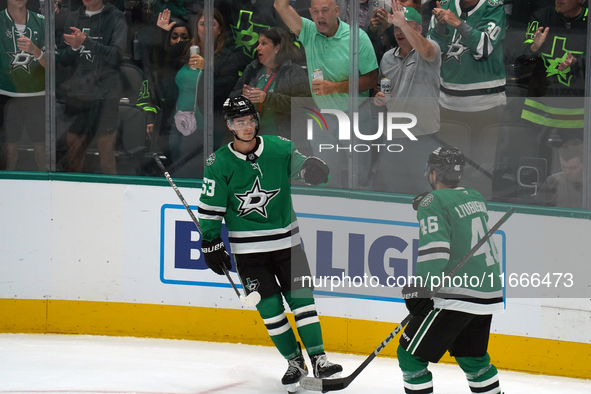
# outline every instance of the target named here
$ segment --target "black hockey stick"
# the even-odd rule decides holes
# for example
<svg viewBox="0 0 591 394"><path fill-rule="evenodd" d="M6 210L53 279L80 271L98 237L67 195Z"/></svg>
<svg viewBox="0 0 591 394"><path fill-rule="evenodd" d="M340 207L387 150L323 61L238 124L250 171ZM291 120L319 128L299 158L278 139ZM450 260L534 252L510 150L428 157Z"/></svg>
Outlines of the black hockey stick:
<svg viewBox="0 0 591 394"><path fill-rule="evenodd" d="M152 156L164 174L164 175L174 190L189 214L200 233L202 232L198 221L193 212L187 203L182 194L172 179L156 152ZM242 296L239 291L226 268L222 266L222 269L227 278L243 305L249 307L257 305L261 298L260 294L255 291L250 293L246 296Z"/></svg>
<svg viewBox="0 0 591 394"><path fill-rule="evenodd" d="M493 174L487 171L483 168L477 163L470 159L469 157L465 156L465 161L474 168L488 178L492 180L494 180ZM437 136L434 134L430 134L431 138L440 144L447 148L452 148L453 146L442 140Z"/></svg>
<svg viewBox="0 0 591 394"><path fill-rule="evenodd" d="M333 379L325 379L309 377L304 377L300 382L301 387L308 390L324 392L341 390L347 387L367 366L385 347L408 323L413 316L409 314L364 361L353 373L346 377ZM447 275L451 279L461 268L500 227L515 212L515 208L510 208L503 216L479 241L457 264ZM430 297L432 297L440 290L442 285L441 284L430 292Z"/></svg>

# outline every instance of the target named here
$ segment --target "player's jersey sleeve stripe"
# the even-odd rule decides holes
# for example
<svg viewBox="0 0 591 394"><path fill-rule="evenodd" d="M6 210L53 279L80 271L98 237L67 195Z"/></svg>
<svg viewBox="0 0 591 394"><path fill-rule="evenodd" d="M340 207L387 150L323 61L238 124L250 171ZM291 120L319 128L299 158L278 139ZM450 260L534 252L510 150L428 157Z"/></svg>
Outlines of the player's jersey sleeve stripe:
<svg viewBox="0 0 591 394"><path fill-rule="evenodd" d="M475 60L480 60L481 58L486 59L489 57L493 50L493 47L490 41L490 39L487 33L482 33L480 39L479 44L478 42L477 52L474 56Z"/></svg>
<svg viewBox="0 0 591 394"><path fill-rule="evenodd" d="M449 249L450 245L450 243L445 241L433 241L435 242L431 242L421 247L418 248L419 252L422 250L426 250L434 248L445 248Z"/></svg>
<svg viewBox="0 0 591 394"><path fill-rule="evenodd" d="M198 217L201 219L216 220L221 221L226 212L226 208L224 207L214 206L208 205L202 202L200 202L198 209Z"/></svg>
<svg viewBox="0 0 591 394"><path fill-rule="evenodd" d="M199 208L198 213L198 218L201 219L216 220L220 221L223 220L223 216L210 211L206 211Z"/></svg>
<svg viewBox="0 0 591 394"><path fill-rule="evenodd" d="M199 210L210 211L219 213L224 214L226 211L226 207L220 206L209 205L205 203L201 200L199 203Z"/></svg>
<svg viewBox="0 0 591 394"><path fill-rule="evenodd" d="M417 262L421 262L426 261L437 259L444 259L448 260L450 256L450 246L449 242L443 242L440 241L436 242L432 242L418 249L418 255Z"/></svg>

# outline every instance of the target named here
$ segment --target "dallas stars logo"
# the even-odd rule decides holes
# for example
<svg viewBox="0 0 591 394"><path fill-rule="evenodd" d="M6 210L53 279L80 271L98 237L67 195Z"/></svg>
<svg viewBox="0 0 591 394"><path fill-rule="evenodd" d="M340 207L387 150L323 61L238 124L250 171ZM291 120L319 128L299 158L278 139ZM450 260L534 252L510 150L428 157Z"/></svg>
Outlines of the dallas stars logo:
<svg viewBox="0 0 591 394"><path fill-rule="evenodd" d="M455 36L450 44L448 44L448 50L445 55L446 57L446 62L452 59L456 60L461 65L461 57L465 52L469 50L469 48L461 43L461 35L456 32L455 31L454 36Z"/></svg>
<svg viewBox="0 0 591 394"><path fill-rule="evenodd" d="M92 63L94 62L94 56L91 50L85 48L84 45L82 45L79 54L80 57L84 57L89 61Z"/></svg>
<svg viewBox="0 0 591 394"><path fill-rule="evenodd" d="M547 77L554 75L556 75L558 82L566 86L569 86L573 75L568 75L571 70L569 67L562 71L558 70L559 64L565 60L570 51L574 56L579 55L583 55L583 52L573 51L566 49L566 37L561 37L555 36L551 52L550 54L544 53L541 54L546 67Z"/></svg>
<svg viewBox="0 0 591 394"><path fill-rule="evenodd" d="M257 291L260 286L259 279L251 280L249 276L249 278L246 278L247 285L245 287L249 290L249 294L251 292Z"/></svg>
<svg viewBox="0 0 591 394"><path fill-rule="evenodd" d="M11 72L19 68L21 68L30 74L30 66L34 58L35 57L31 54L22 51L17 53L6 52L11 58L10 64Z"/></svg>
<svg viewBox="0 0 591 394"><path fill-rule="evenodd" d="M231 25L233 35L237 49L242 47L245 54L251 58L254 58L254 54L258 43L259 35L255 30L255 26L259 31L270 26L254 23L251 21L253 12L249 11L241 10L239 15L238 24L235 26Z"/></svg>
<svg viewBox="0 0 591 394"><path fill-rule="evenodd" d="M280 189L268 191L261 189L259 178L257 177L251 189L243 194L235 194L235 196L240 202L238 209L240 212L238 216L241 217L245 216L253 212L257 212L264 217L267 218L267 213L266 208L271 199L279 193Z"/></svg>

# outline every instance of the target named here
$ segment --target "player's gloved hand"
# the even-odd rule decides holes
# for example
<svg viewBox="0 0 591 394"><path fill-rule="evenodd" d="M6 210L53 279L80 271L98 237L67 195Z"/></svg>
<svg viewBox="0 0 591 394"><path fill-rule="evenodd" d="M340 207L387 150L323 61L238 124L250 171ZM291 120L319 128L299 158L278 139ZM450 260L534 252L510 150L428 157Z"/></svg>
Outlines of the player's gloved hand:
<svg viewBox="0 0 591 394"><path fill-rule="evenodd" d="M329 168L324 161L316 157L311 156L305 160L299 173L300 178L306 183L311 185L316 186L320 184L328 182L328 176L330 172Z"/></svg>
<svg viewBox="0 0 591 394"><path fill-rule="evenodd" d="M418 210L418 207L423 198L431 192L427 191L420 194L415 197L414 198L412 202L413 209L416 211Z"/></svg>
<svg viewBox="0 0 591 394"><path fill-rule="evenodd" d="M429 311L433 309L434 305L433 301L430 297L430 292L428 288L423 286L419 286L415 284L410 284L402 288L402 296L411 315L416 316L426 316Z"/></svg>
<svg viewBox="0 0 591 394"><path fill-rule="evenodd" d="M219 275L224 275L222 267L224 267L228 270L232 269L231 268L231 260L229 255L225 248L224 242L221 238L217 238L211 241L202 240L201 245L201 249L206 263L209 268Z"/></svg>

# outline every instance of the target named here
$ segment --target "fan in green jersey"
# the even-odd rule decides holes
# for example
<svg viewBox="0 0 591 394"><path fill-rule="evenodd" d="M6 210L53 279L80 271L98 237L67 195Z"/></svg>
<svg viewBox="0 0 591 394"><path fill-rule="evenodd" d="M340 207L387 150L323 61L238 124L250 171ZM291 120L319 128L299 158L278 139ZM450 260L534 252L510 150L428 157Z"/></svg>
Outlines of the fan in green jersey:
<svg viewBox="0 0 591 394"><path fill-rule="evenodd" d="M427 394L433 392L433 380L428 368L429 362L438 362L447 350L454 357L466 375L472 393L501 393L496 367L491 364L487 349L493 312L504 310L503 295L500 279L500 265L496 246L491 238L465 263L451 280L442 280L488 231L488 220L486 200L475 190L458 186L461 179L465 163L464 155L456 148L445 148L439 147L429 156L426 174L433 190L422 198L418 196L413 203L417 210L417 216L420 226L416 277L420 278L419 282L404 287L402 293L412 317L402 334L397 352L406 394ZM429 295L432 288L441 284L444 286L430 299Z"/></svg>
<svg viewBox="0 0 591 394"><path fill-rule="evenodd" d="M301 277L311 275L305 253L300 244L299 229L291 201L290 178L297 178L311 185L325 184L330 180L328 167L321 159L301 155L289 140L275 136L257 136L259 129L259 116L253 104L243 96L226 99L223 110L227 126L234 137L233 142L219 149L207 159L198 211L202 237L202 250L206 264L216 273L222 275L231 268L231 261L221 237L222 218L225 222L237 271L244 287L249 291L258 291L262 298L257 307L272 340L279 351L288 361L288 369L282 379L289 392L295 391L299 382L308 372L299 344L285 314L284 298L294 315L298 332L310 358L315 377L325 378L341 373L342 367L327 360L324 350L321 328L315 307L312 289L304 286Z"/></svg>
<svg viewBox="0 0 591 394"><path fill-rule="evenodd" d="M25 132L33 144L35 162L39 171L46 171L45 156L45 60L44 52L45 40L45 21L43 16L26 9L27 0L7 0L5 9L0 10L0 78L0 141L2 141L2 151L0 155L0 169L17 170L19 147L22 137Z"/></svg>

